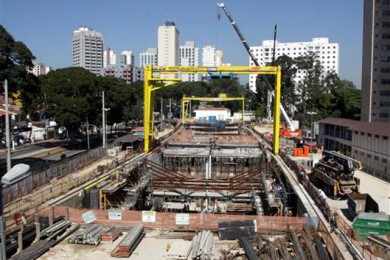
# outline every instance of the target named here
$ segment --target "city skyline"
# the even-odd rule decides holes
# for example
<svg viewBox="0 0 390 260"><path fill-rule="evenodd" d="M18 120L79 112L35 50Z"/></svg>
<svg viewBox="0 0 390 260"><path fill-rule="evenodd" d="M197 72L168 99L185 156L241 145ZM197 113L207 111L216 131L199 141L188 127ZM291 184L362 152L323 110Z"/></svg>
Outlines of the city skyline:
<svg viewBox="0 0 390 260"><path fill-rule="evenodd" d="M117 1L114 6L110 3L99 4L93 13L85 13L86 8L91 4L89 0L79 4L79 9L74 9L70 1L65 5L42 0L37 3L25 3L5 0L0 5L0 22L8 28L15 38L25 42L32 50L37 59L55 68L71 66L71 59L68 54L71 50L70 44L66 40L74 29L81 25L86 25L102 33L105 37L105 41L115 50L130 49L137 54L149 47L157 47L156 28L166 20L174 20L178 27L183 41L192 40L196 42L198 46L212 44L224 50L226 60L233 64L247 64L247 56L224 16L218 22L217 15L217 8L214 2L202 1L195 3L183 3L179 1L172 1L164 4L147 1L131 4L124 1ZM340 63L340 73L341 77L352 80L360 87L361 73L362 18L363 4L361 0L346 3L334 0L325 3L303 0L296 3L265 3L260 6L257 1L247 1L244 5L230 1L226 1L227 6L232 12L239 23L245 36L251 45L258 45L264 40L272 38L272 30L275 23L279 25L279 40L283 42L292 41L305 41L315 37L327 37L340 44L340 48L346 51L341 52ZM258 8L265 9L282 10L278 13L274 12L270 14L256 12ZM129 24L128 33L124 33L122 24ZM126 10L135 10L132 16L125 15ZM48 21L47 26L37 26L37 24ZM253 30L253 23L258 25L258 31ZM192 10L190 15L182 10ZM159 12L152 11L157 9L163 11ZM23 17L17 20L13 17ZM58 14L57 9L63 10Z"/></svg>

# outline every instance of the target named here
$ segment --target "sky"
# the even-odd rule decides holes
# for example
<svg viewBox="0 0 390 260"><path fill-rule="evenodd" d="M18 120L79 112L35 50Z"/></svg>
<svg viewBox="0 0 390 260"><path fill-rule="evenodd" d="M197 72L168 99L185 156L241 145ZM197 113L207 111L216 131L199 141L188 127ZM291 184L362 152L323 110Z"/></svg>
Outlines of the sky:
<svg viewBox="0 0 390 260"><path fill-rule="evenodd" d="M248 65L248 56L224 15L218 20L218 9L215 0L141 0L0 0L0 21L16 40L24 41L39 61L55 68L71 66L71 45L72 31L81 25L87 26L104 34L104 45L118 51L129 49L135 52L138 63L138 53L149 47L157 47L157 28L167 20L174 21L180 32L180 43L191 40L201 47L206 44L212 44L224 51L224 62L236 65ZM233 15L250 45L260 45L263 40L272 39L274 24L278 24L278 40L282 42L293 41L309 41L315 37L327 37L340 44L340 74L342 78L352 80L359 88L361 79L363 0L284 0L274 1L252 0L225 0L225 4Z"/></svg>

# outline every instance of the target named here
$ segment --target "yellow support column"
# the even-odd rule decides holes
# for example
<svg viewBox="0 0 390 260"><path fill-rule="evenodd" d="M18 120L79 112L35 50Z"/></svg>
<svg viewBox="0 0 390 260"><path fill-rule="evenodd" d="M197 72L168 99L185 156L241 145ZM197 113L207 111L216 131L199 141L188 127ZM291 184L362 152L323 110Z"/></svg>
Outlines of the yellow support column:
<svg viewBox="0 0 390 260"><path fill-rule="evenodd" d="M275 155L279 154L280 146L280 117L281 109L280 111L281 99L281 70L280 66L277 67L276 78L275 92L274 107L274 117L273 138L273 152Z"/></svg>
<svg viewBox="0 0 390 260"><path fill-rule="evenodd" d="M144 152L147 153L150 151L151 143L151 137L153 133L151 133L152 129L151 128L153 114L152 113L153 108L151 107L152 84L151 86L152 72L152 68L150 65L145 67L144 72Z"/></svg>

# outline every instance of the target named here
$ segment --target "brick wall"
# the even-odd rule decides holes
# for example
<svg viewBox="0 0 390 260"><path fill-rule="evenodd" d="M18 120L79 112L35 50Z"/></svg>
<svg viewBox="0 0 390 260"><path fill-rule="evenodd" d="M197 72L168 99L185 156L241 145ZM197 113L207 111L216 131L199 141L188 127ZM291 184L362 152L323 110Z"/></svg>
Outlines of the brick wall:
<svg viewBox="0 0 390 260"><path fill-rule="evenodd" d="M212 230L217 230L218 222L226 221L249 220L256 220L258 231L285 231L289 229L298 231L303 229L307 219L300 217L259 216L239 215L216 214L194 213L189 214L189 225L176 225L176 213L156 212L156 220L154 223L144 222L143 223L146 228L153 228L171 230L201 230L205 229ZM93 210L97 219L95 223L103 224L132 225L142 223L142 211L122 210L122 220L114 221L108 219L108 212L103 210L97 210ZM90 209L80 209L65 207L53 207L54 217L61 216L65 216L69 215L70 220L75 223L83 223L81 215ZM44 215L49 215L50 210L48 209L41 213Z"/></svg>

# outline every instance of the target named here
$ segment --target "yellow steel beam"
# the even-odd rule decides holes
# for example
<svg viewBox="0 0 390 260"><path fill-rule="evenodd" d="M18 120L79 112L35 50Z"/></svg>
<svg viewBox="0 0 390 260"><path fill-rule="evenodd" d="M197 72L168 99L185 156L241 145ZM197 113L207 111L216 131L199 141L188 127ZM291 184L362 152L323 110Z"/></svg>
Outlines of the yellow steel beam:
<svg viewBox="0 0 390 260"><path fill-rule="evenodd" d="M277 68L276 78L275 89L274 108L273 137L273 152L275 155L279 154L280 146L280 123L281 103L281 69L279 65Z"/></svg>
<svg viewBox="0 0 390 260"><path fill-rule="evenodd" d="M255 66L229 66L211 67L197 66L199 67L187 66L166 66L162 67L153 67L153 71L161 74L184 73L192 74L205 73L211 73L215 72L222 73L227 73L242 74L246 75L251 74L276 75L277 69L273 66L263 66L259 67Z"/></svg>
<svg viewBox="0 0 390 260"><path fill-rule="evenodd" d="M175 79L154 78L154 72L161 75L164 74L185 73L190 74L219 72L220 73L233 73L243 75L255 74L258 75L275 75L276 77L275 95L274 110L274 139L273 150L275 154L279 153L280 140L279 139L280 117L281 79L281 71L280 67L272 66L264 66L260 67L254 66L232 66L210 67L173 66L156 67L146 66L144 73L144 152L147 153L150 151L153 139L153 91L160 89L161 87L154 86L154 83L161 82L165 85L175 83L181 80ZM242 118L245 116L242 112ZM242 101L244 107L245 103Z"/></svg>

